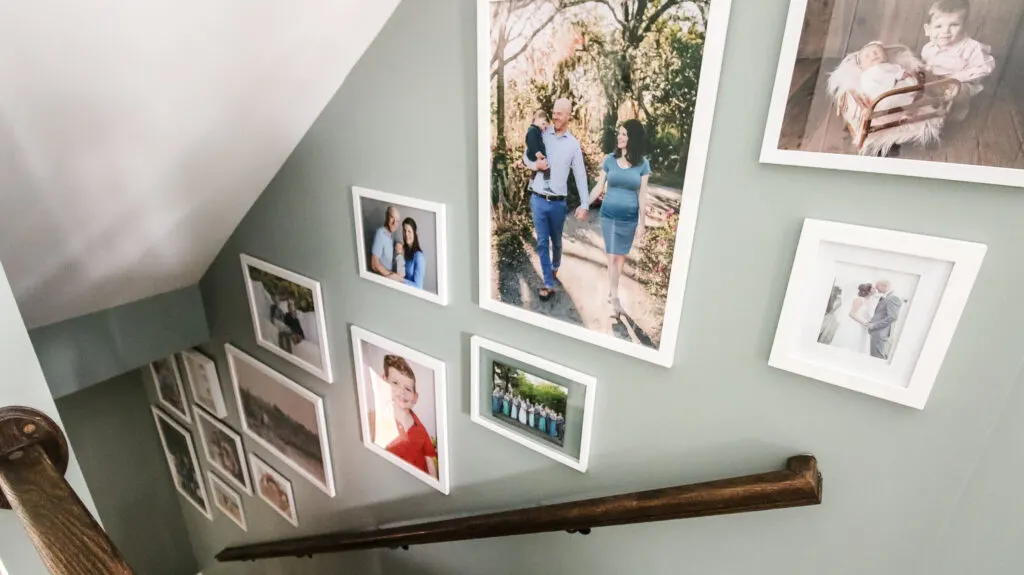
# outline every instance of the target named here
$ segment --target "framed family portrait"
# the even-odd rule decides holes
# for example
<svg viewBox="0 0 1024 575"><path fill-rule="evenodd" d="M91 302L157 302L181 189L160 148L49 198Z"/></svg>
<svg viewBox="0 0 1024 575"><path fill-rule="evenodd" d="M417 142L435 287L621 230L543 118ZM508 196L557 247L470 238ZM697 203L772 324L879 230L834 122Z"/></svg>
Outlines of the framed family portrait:
<svg viewBox="0 0 1024 575"><path fill-rule="evenodd" d="M360 276L368 280L441 305L448 305L446 220L444 204L353 186L354 219L356 231L357 257Z"/></svg>
<svg viewBox="0 0 1024 575"><path fill-rule="evenodd" d="M1024 2L1011 0L792 0L761 155L762 162L1018 186L1024 184Z"/></svg>
<svg viewBox="0 0 1024 575"><path fill-rule="evenodd" d="M323 399L227 343L226 350L243 432L329 496L334 497L336 493L324 409Z"/></svg>
<svg viewBox="0 0 1024 575"><path fill-rule="evenodd" d="M215 506L238 526L242 531L247 531L247 524L244 509L240 495L232 489L212 472L207 472L213 499Z"/></svg>
<svg viewBox="0 0 1024 575"><path fill-rule="evenodd" d="M155 406L151 406L152 412L174 485L179 493L206 517L212 521L212 516L207 493L192 438L188 430Z"/></svg>
<svg viewBox="0 0 1024 575"><path fill-rule="evenodd" d="M328 345L323 298L319 282L241 253L241 261L254 329L258 345L294 364L328 383L333 381Z"/></svg>
<svg viewBox="0 0 1024 575"><path fill-rule="evenodd" d="M294 526L298 528L298 521L296 505L292 483L285 477L256 455L250 454L251 469L258 496L287 521Z"/></svg>
<svg viewBox="0 0 1024 575"><path fill-rule="evenodd" d="M209 415L202 408L195 411L197 418L196 422L205 456L210 465L225 477L237 488L250 495L253 494L247 470L243 444L240 436L225 424Z"/></svg>
<svg viewBox="0 0 1024 575"><path fill-rule="evenodd" d="M809 219L805 220L769 362L774 367L918 409L924 408L980 268L987 248L981 244Z"/></svg>
<svg viewBox="0 0 1024 575"><path fill-rule="evenodd" d="M660 365L672 365L729 17L730 0L690 0L666 2L570 2L480 0L478 4L478 66L480 303L485 309Z"/></svg>
<svg viewBox="0 0 1024 575"><path fill-rule="evenodd" d="M471 341L471 420L525 447L579 471L586 472L588 468L597 380L593 377L544 359L474 335Z"/></svg>
<svg viewBox="0 0 1024 575"><path fill-rule="evenodd" d="M369 449L418 479L447 495L450 489L447 433L446 388L446 371L444 362L352 325L352 336L363 443Z"/></svg>
<svg viewBox="0 0 1024 575"><path fill-rule="evenodd" d="M185 373L195 401L199 405L220 418L226 417L227 410L215 362L210 358L195 350L189 350L181 352L182 363L185 368Z"/></svg>
<svg viewBox="0 0 1024 575"><path fill-rule="evenodd" d="M168 411L190 424L192 422L187 398L178 365L173 355L150 363L150 372L155 384L159 403Z"/></svg>

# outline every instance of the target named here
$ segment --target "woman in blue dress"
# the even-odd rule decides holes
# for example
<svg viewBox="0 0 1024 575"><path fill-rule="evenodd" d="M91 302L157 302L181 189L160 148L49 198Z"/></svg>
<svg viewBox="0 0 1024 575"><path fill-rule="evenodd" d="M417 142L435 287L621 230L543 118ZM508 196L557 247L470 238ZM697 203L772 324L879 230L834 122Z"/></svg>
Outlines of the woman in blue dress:
<svg viewBox="0 0 1024 575"><path fill-rule="evenodd" d="M405 262L405 269L404 284L423 290L424 279L426 274L426 258L420 246L416 222L412 218L408 217L403 220L402 228L403 232L403 254Z"/></svg>

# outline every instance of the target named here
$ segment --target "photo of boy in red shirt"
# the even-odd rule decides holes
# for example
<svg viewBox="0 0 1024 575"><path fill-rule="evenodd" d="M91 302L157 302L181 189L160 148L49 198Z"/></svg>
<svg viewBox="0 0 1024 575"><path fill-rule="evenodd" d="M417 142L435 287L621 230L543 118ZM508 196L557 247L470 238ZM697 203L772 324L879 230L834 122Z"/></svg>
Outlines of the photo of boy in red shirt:
<svg viewBox="0 0 1024 575"><path fill-rule="evenodd" d="M383 362L382 379L390 387L391 412L390 417L382 418L378 425L375 410L369 413L372 441L389 452L434 478L438 479L437 453L433 440L414 410L419 398L415 373L407 361L399 355L390 354L385 356Z"/></svg>

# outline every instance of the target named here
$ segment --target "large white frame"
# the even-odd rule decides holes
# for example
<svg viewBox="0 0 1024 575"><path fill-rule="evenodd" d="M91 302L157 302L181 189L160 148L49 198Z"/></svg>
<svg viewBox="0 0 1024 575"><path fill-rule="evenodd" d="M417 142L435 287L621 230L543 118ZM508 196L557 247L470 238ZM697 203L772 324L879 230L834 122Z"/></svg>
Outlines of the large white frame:
<svg viewBox="0 0 1024 575"><path fill-rule="evenodd" d="M447 391L446 366L444 362L354 325L351 327L354 361L363 445L368 449L430 486L446 495L450 493L447 405ZM365 390L364 363L361 344L364 341L393 353L433 370L434 376L434 389L438 463L438 480L434 479L412 465L377 445L371 439L368 417L369 400Z"/></svg>
<svg viewBox="0 0 1024 575"><path fill-rule="evenodd" d="M295 527L298 527L297 505L295 498L293 485L291 481L259 457L251 453L249 454L250 468L255 483L260 475L258 468L262 468L264 470L276 480L286 487L286 493L292 513L289 515L283 512L266 498L260 490L257 484L255 487L256 495L282 517Z"/></svg>
<svg viewBox="0 0 1024 575"><path fill-rule="evenodd" d="M156 369L151 361L149 368L156 390L156 394L159 402L166 410L190 424L192 423L188 405L189 403L175 354L163 359L171 364L174 375L177 388L182 400L182 406L183 410L179 410L172 404L166 400L161 392L159 378Z"/></svg>
<svg viewBox="0 0 1024 575"><path fill-rule="evenodd" d="M778 149L778 142L781 134L793 73L804 21L808 0L791 0L789 12L759 161L766 163L919 177L1024 187L1024 170L963 164L892 158L873 157Z"/></svg>
<svg viewBox="0 0 1024 575"><path fill-rule="evenodd" d="M253 493L246 463L244 446L240 435L223 423L210 415L204 409L195 409L197 415L196 424L200 437L205 457L212 467L216 470L228 481L237 488L249 495ZM230 437L234 443L239 456L244 482L240 483L213 458L209 450L209 444L200 419L205 421Z"/></svg>
<svg viewBox="0 0 1024 575"><path fill-rule="evenodd" d="M231 379L236 399L241 427L244 433L330 497L335 497L336 491L330 446L325 416L323 399L230 344L225 344ZM316 412L317 424L326 483L322 483L315 477L270 443L258 435L249 428L241 395L235 361L244 361L314 406Z"/></svg>
<svg viewBox="0 0 1024 575"><path fill-rule="evenodd" d="M476 423L506 438L585 474L589 466L590 450L597 384L596 378L567 367L479 336L471 336L471 420ZM584 409L579 461L555 449L531 440L509 428L480 415L481 353L483 349L554 374L582 385L585 390ZM488 389L492 385L488 381Z"/></svg>
<svg viewBox="0 0 1024 575"><path fill-rule="evenodd" d="M213 498L213 503L220 511L245 532L248 532L245 511L241 496L223 481L215 474L209 471L207 473L212 493L220 490L237 504L240 513L240 517L236 519L222 507L215 496ZM245 473L249 472L247 464Z"/></svg>
<svg viewBox="0 0 1024 575"><path fill-rule="evenodd" d="M673 363L706 163L732 0L713 0L710 10L686 171L669 288L666 303L660 348L653 349L497 301L491 297L491 264L490 137L490 110L489 49L490 43L489 0L478 0L477 9L478 31L478 173L479 290L480 306L490 311L621 353L670 368Z"/></svg>
<svg viewBox="0 0 1024 575"><path fill-rule="evenodd" d="M320 282L306 277L246 254L240 254L243 278L248 299L257 344L261 347L329 383L333 383L333 376L326 325L324 304ZM286 352L274 345L266 343L261 332L258 312L256 307L252 284L248 271L249 266L255 267L261 270L311 290L313 294L317 323L322 368L311 364L292 354Z"/></svg>
<svg viewBox="0 0 1024 575"><path fill-rule="evenodd" d="M807 219L804 223L769 362L771 366L852 390L919 409L924 408L973 286L987 248L982 244L811 219ZM809 285L812 280L821 243L826 242L949 262L952 267L906 386L902 387L868 374L839 369L808 358L801 348L804 343L802 319Z"/></svg>
<svg viewBox="0 0 1024 575"><path fill-rule="evenodd" d="M210 507L211 501L203 477L203 471L199 464L193 440L188 430L156 406L151 406L155 423L171 476L176 489L182 496L186 500L199 510L208 520L213 521L213 516ZM187 494L181 486L172 458L169 453L166 440L160 422L161 420L165 421L176 431L185 437L196 474L196 478L200 493L206 504L206 508L202 507Z"/></svg>
<svg viewBox="0 0 1024 575"><path fill-rule="evenodd" d="M214 360L195 350L189 349L181 352L181 362L184 366L186 378L194 400L195 404L205 409L219 418L224 418L227 414L226 403L224 398L220 380ZM211 381L212 405L206 405L200 401L195 384L196 377L191 368L190 359L200 365L206 376L207 381Z"/></svg>
<svg viewBox="0 0 1024 575"><path fill-rule="evenodd" d="M353 185L352 192L359 276L364 279L443 306L448 304L447 234L446 211L444 204L370 189ZM435 243L437 251L437 295L433 293L384 278L367 270L365 238L362 217L362 197L400 206L405 206L430 212L435 215L436 233Z"/></svg>

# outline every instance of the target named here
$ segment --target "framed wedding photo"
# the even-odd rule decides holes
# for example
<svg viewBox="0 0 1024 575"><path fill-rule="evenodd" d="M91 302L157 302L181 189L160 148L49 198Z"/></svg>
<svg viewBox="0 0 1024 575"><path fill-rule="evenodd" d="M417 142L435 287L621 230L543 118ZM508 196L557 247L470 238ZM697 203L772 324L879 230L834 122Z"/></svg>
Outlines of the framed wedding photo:
<svg viewBox="0 0 1024 575"><path fill-rule="evenodd" d="M485 309L656 364L672 366L729 18L730 0L689 0L678 2L521 2L514 0L478 0L478 118L480 305Z"/></svg>
<svg viewBox="0 0 1024 575"><path fill-rule="evenodd" d="M212 514L207 493L192 438L188 430L155 406L151 406L155 422L174 485L179 493L194 506L208 519L212 521Z"/></svg>
<svg viewBox="0 0 1024 575"><path fill-rule="evenodd" d="M296 505L292 483L285 477L256 455L250 454L249 456L253 478L259 498L266 503L294 527L298 527L298 521Z"/></svg>
<svg viewBox="0 0 1024 575"><path fill-rule="evenodd" d="M230 488L230 487L211 472L207 472L208 477L215 506L235 523L242 531L247 531L247 524L244 509L240 495Z"/></svg>
<svg viewBox="0 0 1024 575"><path fill-rule="evenodd" d="M197 425L204 453L211 466L225 477L237 488L252 496L252 490L245 460L243 444L240 435L223 423L207 414L203 409L196 409Z"/></svg>
<svg viewBox="0 0 1024 575"><path fill-rule="evenodd" d="M792 0L761 154L761 162L1017 186L1024 186L1024 3L1016 0Z"/></svg>
<svg viewBox="0 0 1024 575"><path fill-rule="evenodd" d="M186 395L179 368L174 356L152 361L149 366L151 375L155 384L159 402L165 409L186 422L191 423L191 419Z"/></svg>
<svg viewBox="0 0 1024 575"><path fill-rule="evenodd" d="M566 367L478 336L471 338L471 420L478 424L523 446L581 472L588 470L597 380L595 378Z"/></svg>
<svg viewBox="0 0 1024 575"><path fill-rule="evenodd" d="M225 346L243 432L329 496L333 498L336 494L324 409L323 399L231 345Z"/></svg>
<svg viewBox="0 0 1024 575"><path fill-rule="evenodd" d="M241 264L256 338L258 345L329 383L333 382L322 293L319 282L241 253Z"/></svg>
<svg viewBox="0 0 1024 575"><path fill-rule="evenodd" d="M986 253L986 245L968 242L810 219L804 224L769 362L774 367L918 409L924 408Z"/></svg>
<svg viewBox="0 0 1024 575"><path fill-rule="evenodd" d="M210 358L195 350L186 350L180 353L185 370L185 374L192 392L195 402L221 419L227 416L227 410L215 362Z"/></svg>
<svg viewBox="0 0 1024 575"><path fill-rule="evenodd" d="M444 204L354 186L352 190L359 274L365 279L441 305L448 305L446 212Z"/></svg>
<svg viewBox="0 0 1024 575"><path fill-rule="evenodd" d="M418 479L447 495L450 489L447 430L446 389L446 368L443 362L353 325L352 336L363 443L367 448Z"/></svg>

